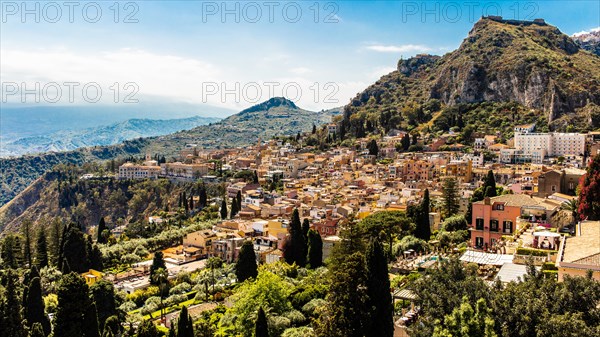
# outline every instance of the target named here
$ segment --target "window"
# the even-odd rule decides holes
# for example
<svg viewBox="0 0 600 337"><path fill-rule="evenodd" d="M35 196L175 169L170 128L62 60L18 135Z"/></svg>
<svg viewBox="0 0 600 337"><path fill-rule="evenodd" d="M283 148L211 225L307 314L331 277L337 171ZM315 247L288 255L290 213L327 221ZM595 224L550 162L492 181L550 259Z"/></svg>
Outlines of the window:
<svg viewBox="0 0 600 337"><path fill-rule="evenodd" d="M551 190L552 192L556 192L556 185L552 185L551 188Z"/></svg>
<svg viewBox="0 0 600 337"><path fill-rule="evenodd" d="M476 221L476 230L483 230L484 224L484 219L480 218L477 218Z"/></svg>
<svg viewBox="0 0 600 337"><path fill-rule="evenodd" d="M490 220L490 231L497 232L498 230L498 220Z"/></svg>
<svg viewBox="0 0 600 337"><path fill-rule="evenodd" d="M476 237L475 242L475 246L479 248L483 247L483 237Z"/></svg>
<svg viewBox="0 0 600 337"><path fill-rule="evenodd" d="M503 232L507 234L511 234L512 232L512 221L504 221L503 224Z"/></svg>
<svg viewBox="0 0 600 337"><path fill-rule="evenodd" d="M498 210L503 211L504 209L504 204L495 204L494 206L494 210Z"/></svg>

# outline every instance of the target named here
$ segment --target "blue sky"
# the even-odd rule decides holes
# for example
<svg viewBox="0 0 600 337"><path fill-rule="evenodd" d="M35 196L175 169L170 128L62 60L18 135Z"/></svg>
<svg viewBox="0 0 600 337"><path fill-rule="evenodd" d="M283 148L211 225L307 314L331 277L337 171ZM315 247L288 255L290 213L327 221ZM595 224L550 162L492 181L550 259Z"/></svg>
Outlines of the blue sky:
<svg viewBox="0 0 600 337"><path fill-rule="evenodd" d="M113 1L78 2L71 17L63 2L27 2L26 6L36 14L26 14L23 21L21 1L2 1L2 14L0 68L4 92L8 83L26 83L32 88L37 81L41 87L49 83L58 83L63 94L59 103L64 103L67 89L61 83L72 81L82 84L74 91L74 104L88 104L79 89L86 83L97 83L102 90L102 103L122 102L126 94L135 92L134 98L141 100L176 101L221 106L239 110L271 96L285 94L307 109L320 109L344 105L357 93L384 74L393 70L401 57L407 58L419 53L443 54L457 48L479 17L488 14L520 19L543 18L569 35L600 27L600 1L512 1L283 1L258 2L154 1L120 2L118 14ZM119 98L115 99L113 86L115 82L119 83ZM10 103L21 96L16 94L6 96ZM39 104L50 104L43 96ZM63 15L57 17L56 3ZM26 96L26 104L34 99ZM136 86L123 87L128 82ZM96 16L97 7L103 12Z"/></svg>

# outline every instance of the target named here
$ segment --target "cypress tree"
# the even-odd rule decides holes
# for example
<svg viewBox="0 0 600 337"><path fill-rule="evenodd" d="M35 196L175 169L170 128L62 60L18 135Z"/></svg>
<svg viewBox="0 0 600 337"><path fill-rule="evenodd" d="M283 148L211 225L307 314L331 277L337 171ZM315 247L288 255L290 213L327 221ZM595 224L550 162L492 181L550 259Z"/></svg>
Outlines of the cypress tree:
<svg viewBox="0 0 600 337"><path fill-rule="evenodd" d="M89 322L85 323L86 315L90 302L88 292L88 288L83 278L76 273L70 273L63 276L59 282L57 292L58 302L58 306L55 314L53 332L54 336L69 337L83 337L85 333L94 322ZM88 313L87 318L93 320ZM97 327L97 320L95 324Z"/></svg>
<svg viewBox="0 0 600 337"><path fill-rule="evenodd" d="M376 240L372 240L369 245L366 258L367 272L367 292L369 296L368 306L371 312L370 321L370 329L368 330L372 336L385 337L393 337L394 332L393 317L393 308L391 295L387 261L386 257L380 242Z"/></svg>
<svg viewBox="0 0 600 337"><path fill-rule="evenodd" d="M114 285L110 282L105 280L101 280L93 284L90 288L91 298L92 298L96 306L98 321L98 325L103 328L108 318L112 316L117 314Z"/></svg>
<svg viewBox="0 0 600 337"><path fill-rule="evenodd" d="M253 182L254 184L258 184L259 182L259 180L256 169L253 174Z"/></svg>
<svg viewBox="0 0 600 337"><path fill-rule="evenodd" d="M41 286L39 277L34 277L30 282L28 288L26 299L26 304L24 309L25 317L28 323L28 326L31 327L34 323L38 323L42 325L43 330L46 335L50 333L50 323L47 316L45 314L45 309L42 294Z"/></svg>
<svg viewBox="0 0 600 337"><path fill-rule="evenodd" d="M262 307L263 306L261 306L258 311L257 316L255 323L255 337L269 337L268 328L268 323L266 315Z"/></svg>
<svg viewBox="0 0 600 337"><path fill-rule="evenodd" d="M236 200L238 204L237 207L238 205L238 210L239 212L242 208L242 198L241 191L238 191L236 196Z"/></svg>
<svg viewBox="0 0 600 337"><path fill-rule="evenodd" d="M60 249L62 233L62 224L59 219L54 219L51 224L50 228L49 243L49 261L53 266L57 266L60 270L59 263Z"/></svg>
<svg viewBox="0 0 600 337"><path fill-rule="evenodd" d="M203 183L200 189L199 196L200 209L206 207L207 203L207 193L204 185Z"/></svg>
<svg viewBox="0 0 600 337"><path fill-rule="evenodd" d="M302 223L302 232L303 236L307 242L308 239L308 233L310 229L310 223L308 219L309 218L305 218Z"/></svg>
<svg viewBox="0 0 600 337"><path fill-rule="evenodd" d="M104 217L102 217L99 222L97 230L97 242L100 243L106 243L106 241L104 237L102 235L103 231L107 229Z"/></svg>
<svg viewBox="0 0 600 337"><path fill-rule="evenodd" d="M459 199L456 181L454 178L446 178L443 184L443 205L444 217L449 217L458 213L459 209Z"/></svg>
<svg viewBox="0 0 600 337"><path fill-rule="evenodd" d="M189 202L189 208L190 210L194 210L194 206L193 195L190 195Z"/></svg>
<svg viewBox="0 0 600 337"><path fill-rule="evenodd" d="M18 240L14 234L8 234L2 241L2 249L0 254L2 258L3 263L3 267L7 269L16 269L18 266L18 259L17 257L19 248L18 247Z"/></svg>
<svg viewBox="0 0 600 337"><path fill-rule="evenodd" d="M92 301L87 307L84 316L83 328L85 337L100 337L99 324L97 314L97 309L96 304Z"/></svg>
<svg viewBox="0 0 600 337"><path fill-rule="evenodd" d="M163 252L159 251L155 253L153 258L153 262L150 268L150 281L152 285L158 285L157 281L156 281L154 276L155 272L159 269L163 269L166 270L166 265L163 256Z"/></svg>
<svg viewBox="0 0 600 337"><path fill-rule="evenodd" d="M426 241L430 240L431 232L429 218L429 212L430 200L428 188L424 191L424 195L422 201L417 210L416 223L415 236Z"/></svg>
<svg viewBox="0 0 600 337"><path fill-rule="evenodd" d="M236 275L239 282L243 282L250 278L256 278L258 274L257 268L256 257L254 250L253 244L249 241L245 241L242 246L239 253L238 260L236 261L235 270Z"/></svg>
<svg viewBox="0 0 600 337"><path fill-rule="evenodd" d="M238 199L235 197L232 199L231 206L230 218L234 218L236 214L237 214L239 210L238 207L238 203L236 199Z"/></svg>
<svg viewBox="0 0 600 337"><path fill-rule="evenodd" d="M485 179L484 184L484 191L485 197L493 197L497 196L496 187L495 177L493 171L489 170ZM488 187L490 187L489 192L488 191Z"/></svg>
<svg viewBox="0 0 600 337"><path fill-rule="evenodd" d="M311 269L317 268L321 266L323 257L322 246L323 246L321 237L319 233L311 228L308 233L308 263Z"/></svg>
<svg viewBox="0 0 600 337"><path fill-rule="evenodd" d="M227 204L225 198L222 201L220 211L221 219L223 220L227 218Z"/></svg>
<svg viewBox="0 0 600 337"><path fill-rule="evenodd" d="M6 272L4 288L5 287L4 297L3 295L0 299L0 325L1 327L0 332L3 336L18 337L26 337L26 332L23 327L21 313L16 286L16 282L18 281L18 276L12 269L8 269Z"/></svg>
<svg viewBox="0 0 600 337"><path fill-rule="evenodd" d="M68 270L80 273L84 272L88 270L87 245L84 235L78 227L77 225L71 224L65 229L64 240L62 251L62 257L67 261L67 266L63 265L60 267L63 273Z"/></svg>
<svg viewBox="0 0 600 337"><path fill-rule="evenodd" d="M194 337L193 324L187 310L187 307L184 305L181 309L179 316L179 318L177 324L177 337Z"/></svg>
<svg viewBox="0 0 600 337"><path fill-rule="evenodd" d="M283 251L286 262L290 264L296 263L298 266L303 267L306 265L307 247L307 243L303 234L302 227L300 220L298 209L294 209L290 225L289 231L289 235Z"/></svg>
<svg viewBox="0 0 600 337"><path fill-rule="evenodd" d="M36 264L39 269L47 266L49 261L48 260L48 252L47 241L43 225L42 227L41 225L37 233L36 244Z"/></svg>

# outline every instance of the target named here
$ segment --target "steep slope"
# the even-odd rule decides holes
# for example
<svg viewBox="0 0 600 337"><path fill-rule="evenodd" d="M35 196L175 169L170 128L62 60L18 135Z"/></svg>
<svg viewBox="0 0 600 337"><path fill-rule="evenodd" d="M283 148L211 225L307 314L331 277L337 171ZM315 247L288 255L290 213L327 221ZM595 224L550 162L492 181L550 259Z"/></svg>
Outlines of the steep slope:
<svg viewBox="0 0 600 337"><path fill-rule="evenodd" d="M387 130L400 127L412 128L430 120L436 112L445 107L488 102L504 103L515 102L525 110L532 109L549 123L558 118L575 114L587 105L600 103L600 57L583 50L569 37L556 28L543 22L531 22L503 20L495 16L479 20L458 49L441 57L422 55L399 62L398 70L386 75L355 98L345 107L342 128L357 136L380 129Z"/></svg>
<svg viewBox="0 0 600 337"><path fill-rule="evenodd" d="M229 117L219 122L159 137L139 138L125 141L117 145L88 147L66 152L46 153L38 155L26 155L21 157L5 159L0 159L0 205L7 203L30 184L54 166L61 163L68 164L79 164L101 160L106 160L125 157L133 155L138 156L147 153L164 155L168 158L177 156L179 150L187 144L193 143L206 148L235 147L253 144L259 139L269 139L276 135L294 135L298 132L311 130L313 123L318 125L329 122L334 114L339 113L339 109L317 112L312 112L299 108L291 101L281 98L273 98L268 101Z"/></svg>
<svg viewBox="0 0 600 337"><path fill-rule="evenodd" d="M198 126L216 122L221 118L195 116L188 118L163 120L143 119L131 119L126 121L105 126L89 128L83 130L69 131L64 130L45 135L26 137L4 144L1 149L0 156L15 156L32 153L67 151L83 147L108 145L117 144L127 140L143 137L150 137L168 134L182 130L187 130Z"/></svg>

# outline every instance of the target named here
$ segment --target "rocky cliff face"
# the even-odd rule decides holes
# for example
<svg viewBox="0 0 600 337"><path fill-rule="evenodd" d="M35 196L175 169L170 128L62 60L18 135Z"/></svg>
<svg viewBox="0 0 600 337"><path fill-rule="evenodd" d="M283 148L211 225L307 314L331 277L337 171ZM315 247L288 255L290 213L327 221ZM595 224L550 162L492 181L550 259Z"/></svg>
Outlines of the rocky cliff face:
<svg viewBox="0 0 600 337"><path fill-rule="evenodd" d="M444 106L490 102L504 103L515 102L542 115L548 123L565 116L576 115L590 104L600 104L600 58L584 50L571 38L555 27L540 21L534 22L512 21L489 17L478 21L458 49L441 57L422 55L398 62L398 70L384 76L374 84L358 95L345 108L343 126L356 135L362 134L361 130L374 131L372 125L380 123L372 114L378 112L386 124L398 120L385 128L405 127L402 122L410 119L414 103L425 105L437 100ZM435 115L434 111L423 111L425 122Z"/></svg>
<svg viewBox="0 0 600 337"><path fill-rule="evenodd" d="M488 101L506 102L515 101L527 107L547 113L549 122L562 114L574 112L588 103L600 101L598 90L600 83L600 59L582 51L574 41L554 27L547 25L528 25L510 24L482 18L474 27L459 49L444 57L438 64L436 78L431 88L431 98L437 98L449 105L460 103L474 103Z"/></svg>

